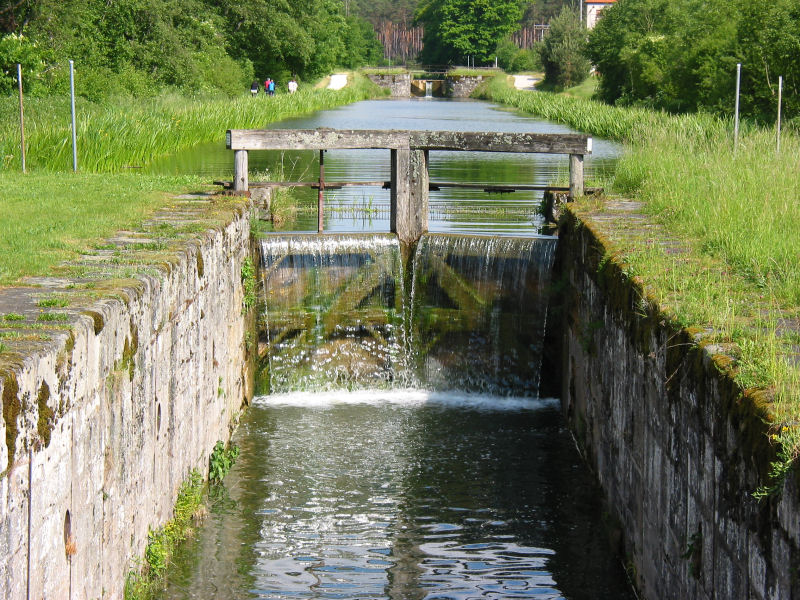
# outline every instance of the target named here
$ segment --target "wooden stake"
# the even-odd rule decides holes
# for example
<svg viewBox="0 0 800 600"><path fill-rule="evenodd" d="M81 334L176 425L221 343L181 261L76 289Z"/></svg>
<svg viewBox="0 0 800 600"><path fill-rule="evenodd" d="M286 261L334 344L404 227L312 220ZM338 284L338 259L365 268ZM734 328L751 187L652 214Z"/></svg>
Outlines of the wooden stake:
<svg viewBox="0 0 800 600"><path fill-rule="evenodd" d="M780 154L781 134L781 123L782 101L782 97L783 77L779 75L778 90L778 99L777 122L777 133L776 152Z"/></svg>
<svg viewBox="0 0 800 600"><path fill-rule="evenodd" d="M20 64L17 65L18 77L19 99L20 125L21 160L22 173L26 173L26 156L25 143L24 122L23 99L22 70Z"/></svg>
<svg viewBox="0 0 800 600"><path fill-rule="evenodd" d="M325 186L324 175L324 150L319 150L319 179L318 202L318 233L322 233L324 229L323 219L324 215L324 190Z"/></svg>

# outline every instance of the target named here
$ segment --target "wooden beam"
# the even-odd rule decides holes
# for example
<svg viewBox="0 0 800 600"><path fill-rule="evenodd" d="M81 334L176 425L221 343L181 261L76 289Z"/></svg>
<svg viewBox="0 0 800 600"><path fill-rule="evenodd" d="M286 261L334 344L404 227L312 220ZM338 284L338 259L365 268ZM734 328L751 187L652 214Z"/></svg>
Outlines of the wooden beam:
<svg viewBox="0 0 800 600"><path fill-rule="evenodd" d="M234 191L248 191L248 150L237 150L234 154L234 183L233 187Z"/></svg>
<svg viewBox="0 0 800 600"><path fill-rule="evenodd" d="M396 233L401 242L408 243L415 243L419 240L420 236L428 231L428 188L429 184L428 163L428 152L421 150L398 149L391 151L391 171L392 175L390 201L390 231Z"/></svg>
<svg viewBox="0 0 800 600"><path fill-rule="evenodd" d="M407 148L425 150L446 150L567 154L591 154L592 138L582 134L559 134L470 132L383 130L336 130L323 128L314 130L229 130L226 134L226 147L233 150L319 150L342 149L392 149Z"/></svg>
<svg viewBox="0 0 800 600"><path fill-rule="evenodd" d="M591 154L591 137L581 134L550 134L528 133L425 131L419 132L409 132L410 140L410 147L429 150L446 150L463 151L574 154Z"/></svg>
<svg viewBox="0 0 800 600"><path fill-rule="evenodd" d="M343 149L395 149L409 147L408 132L393 130L338 130L322 128L314 130L228 130L226 134L226 148L233 150L320 150Z"/></svg>
<svg viewBox="0 0 800 600"><path fill-rule="evenodd" d="M570 200L573 200L578 197L585 195L584 182L584 157L580 154L571 154L570 157L570 193L569 191Z"/></svg>

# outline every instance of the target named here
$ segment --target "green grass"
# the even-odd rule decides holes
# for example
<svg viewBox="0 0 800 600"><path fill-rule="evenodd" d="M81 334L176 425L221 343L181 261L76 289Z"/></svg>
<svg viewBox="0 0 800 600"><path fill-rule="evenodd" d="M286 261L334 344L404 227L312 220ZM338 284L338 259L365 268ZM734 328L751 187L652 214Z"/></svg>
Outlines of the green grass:
<svg viewBox="0 0 800 600"><path fill-rule="evenodd" d="M334 107L378 95L378 90L367 78L357 75L353 83L342 90L335 91L304 86L294 95L281 93L269 98L260 95L253 99L249 93L237 99L219 98L194 99L178 95L168 95L150 99L119 98L99 104L79 100L77 104L78 167L81 172L116 172L146 165L154 159L204 142L223 140L227 128L261 128L273 122L289 117ZM29 170L67 171L72 169L72 154L69 99L51 98L28 98L25 105L26 163ZM18 100L11 96L0 99L0 171L21 171L19 135Z"/></svg>
<svg viewBox="0 0 800 600"><path fill-rule="evenodd" d="M553 85L542 79L536 84L537 91L558 93L568 97L586 99L592 99L596 91L599 84L599 79L591 75L578 85L565 89L560 89Z"/></svg>
<svg viewBox="0 0 800 600"><path fill-rule="evenodd" d="M0 98L0 215L15 217L0 219L0 286L15 285L23 276L46 276L54 265L76 257L89 249L102 247L102 240L119 230L137 227L158 209L166 206L172 194L206 188L201 178L145 175L123 168L132 165L143 165L158 156L175 152L198 143L223 139L227 128L262 127L276 120L352 102L379 94L381 90L362 76L357 76L353 84L340 91L304 89L294 95L280 94L272 98L209 99L205 100L171 96L143 100L123 99L113 103L95 104L80 102L79 173L72 173L68 102L63 99L45 98L28 100L25 114L29 175L20 174L16 104L14 98Z"/></svg>
<svg viewBox="0 0 800 600"><path fill-rule="evenodd" d="M408 69L404 67L368 67L360 69L360 72L366 75L392 75L403 74L410 73Z"/></svg>
<svg viewBox="0 0 800 600"><path fill-rule="evenodd" d="M779 443L781 460L800 456L800 374L795 364L799 342L797 332L781 325L800 322L800 188L800 137L792 130L784 132L781 155L776 154L775 131L743 123L738 152L733 151L733 123L707 114L674 115L637 108L617 108L587 99L544 93L520 92L509 88L503 78L498 78L482 90L482 96L575 128L582 131L625 143L625 151L618 163L613 183L613 192L644 202L645 209L686 252L670 252L651 240L619 236L620 259L643 280L652 296L671 311L679 325L714 329L711 341L722 344L736 359L736 377L743 388L762 388L775 397L771 407L775 441Z"/></svg>
<svg viewBox="0 0 800 600"><path fill-rule="evenodd" d="M448 70L447 75L450 76L469 76L474 77L478 76L491 77L503 72L501 70L492 68L478 68L456 67Z"/></svg>
<svg viewBox="0 0 800 600"><path fill-rule="evenodd" d="M25 275L41 276L48 274L54 265L69 259L73 259L116 231L136 227L157 209L167 205L172 193L203 187L201 181L195 177L169 177L132 174L116 174L112 176L93 174L57 174L39 172L28 175L0 173L0 188L4 189L0 202L0 210L3 214L14 215L14 219L0 219L0 286L14 285Z"/></svg>

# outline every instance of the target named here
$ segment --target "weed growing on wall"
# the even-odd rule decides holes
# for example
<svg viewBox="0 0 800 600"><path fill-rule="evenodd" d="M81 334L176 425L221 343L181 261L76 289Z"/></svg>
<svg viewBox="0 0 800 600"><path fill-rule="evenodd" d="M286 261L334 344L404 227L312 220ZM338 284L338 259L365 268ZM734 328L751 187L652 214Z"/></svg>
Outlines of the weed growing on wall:
<svg viewBox="0 0 800 600"><path fill-rule="evenodd" d="M202 501L203 495L203 477L195 468L181 486L175 506L174 517L162 527L149 533L144 562L141 569L129 573L125 584L124 597L129 600L142 600L152 598L158 588L176 546L190 535L200 514L204 514Z"/></svg>
<svg viewBox="0 0 800 600"><path fill-rule="evenodd" d="M255 274L256 272L254 264L251 258L247 257L244 261L241 268L241 278L244 290L242 305L242 315L247 313L256 305L256 279Z"/></svg>
<svg viewBox="0 0 800 600"><path fill-rule="evenodd" d="M224 478L230 470L238 457L240 452L239 446L231 444L226 448L222 441L217 441L209 460L209 483L216 485L221 484Z"/></svg>

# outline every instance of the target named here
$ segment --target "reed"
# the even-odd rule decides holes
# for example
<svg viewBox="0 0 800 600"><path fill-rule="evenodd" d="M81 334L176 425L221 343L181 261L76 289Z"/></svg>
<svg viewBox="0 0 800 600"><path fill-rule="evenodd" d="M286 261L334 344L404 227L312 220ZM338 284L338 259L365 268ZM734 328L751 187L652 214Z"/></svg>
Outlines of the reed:
<svg viewBox="0 0 800 600"><path fill-rule="evenodd" d="M523 92L511 89L503 78L497 78L482 90L481 96L594 135L623 142L626 147L613 176L613 192L642 201L645 208L682 250L674 253L645 236L638 240L630 237L619 240L621 260L648 285L648 292L663 306L668 306L679 325L714 329L712 341L724 344L736 359L736 378L744 388L762 388L772 395L773 440L778 444L777 472L800 455L800 373L796 365L797 348L800 343L800 234L800 138L795 130L784 131L780 154L776 152L775 130L744 123L736 153L733 149L733 125L730 120L707 114L674 115L642 108L613 107L596 101L546 93Z"/></svg>
<svg viewBox="0 0 800 600"><path fill-rule="evenodd" d="M364 76L356 76L352 84L339 91L303 87L295 94L278 94L272 97L246 95L235 99L223 98L192 98L174 94L148 99L119 98L99 104L79 100L77 112L78 164L81 172L115 172L128 168L145 166L155 158L199 144L223 139L226 130L233 128L261 128L284 118L326 109L378 95L380 90ZM28 168L32 170L65 171L72 168L70 111L68 98L27 98L25 109L25 126ZM0 99L0 170L20 170L18 99L11 97Z"/></svg>

